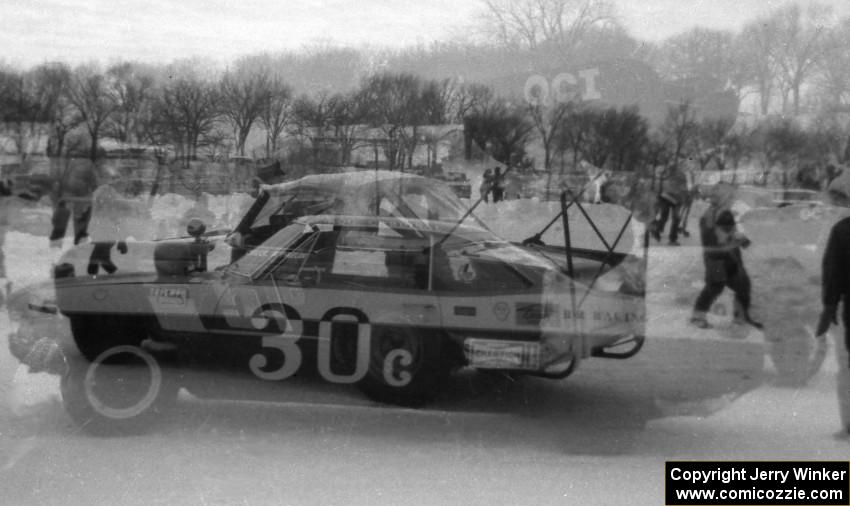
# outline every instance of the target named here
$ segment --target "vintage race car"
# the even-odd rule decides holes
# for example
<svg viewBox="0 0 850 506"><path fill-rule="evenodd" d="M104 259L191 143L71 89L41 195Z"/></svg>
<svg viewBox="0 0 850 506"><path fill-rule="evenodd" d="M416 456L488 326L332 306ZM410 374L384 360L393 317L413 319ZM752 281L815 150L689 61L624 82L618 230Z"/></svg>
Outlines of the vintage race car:
<svg viewBox="0 0 850 506"><path fill-rule="evenodd" d="M563 379L588 357L627 358L638 352L643 342L645 315L643 292L621 271L632 259L621 253L603 276L595 279L603 260L598 253L576 250L572 278L567 277L542 246L522 246L502 240L484 228L459 222L387 216L320 215L297 218L230 265L211 271L203 268L206 246L200 234L196 243L164 243L155 251L155 272L63 277L54 280L57 309L69 319L73 342L67 353L71 372L63 376L63 397L70 416L94 433L142 427L181 386L194 393L191 386L164 380L163 370L241 371L271 382L312 373L333 383L355 384L374 401L417 406L434 399L445 376L461 366ZM125 370L130 362L142 385L130 389Z"/></svg>

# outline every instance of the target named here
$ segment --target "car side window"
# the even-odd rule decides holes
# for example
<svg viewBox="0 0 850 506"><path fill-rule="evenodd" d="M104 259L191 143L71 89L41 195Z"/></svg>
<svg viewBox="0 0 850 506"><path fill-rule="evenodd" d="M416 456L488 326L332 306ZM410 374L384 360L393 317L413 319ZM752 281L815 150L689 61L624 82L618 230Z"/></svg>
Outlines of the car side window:
<svg viewBox="0 0 850 506"><path fill-rule="evenodd" d="M303 241L295 248L285 253L281 261L272 271L272 275L275 279L290 283L304 285L312 285L322 282L323 275L330 270L330 266L333 264L334 246L336 233L332 231L316 232Z"/></svg>
<svg viewBox="0 0 850 506"><path fill-rule="evenodd" d="M501 260L477 254L466 248L452 248L446 251L435 249L433 265L434 271L434 288L438 290L447 290L465 292L481 292L523 290L528 289L531 285L530 281L509 264Z"/></svg>
<svg viewBox="0 0 850 506"><path fill-rule="evenodd" d="M346 284L392 288L428 289L427 272L428 259L426 251L427 239L423 237L406 237L385 229L349 229L340 233L334 258L330 271L331 279Z"/></svg>

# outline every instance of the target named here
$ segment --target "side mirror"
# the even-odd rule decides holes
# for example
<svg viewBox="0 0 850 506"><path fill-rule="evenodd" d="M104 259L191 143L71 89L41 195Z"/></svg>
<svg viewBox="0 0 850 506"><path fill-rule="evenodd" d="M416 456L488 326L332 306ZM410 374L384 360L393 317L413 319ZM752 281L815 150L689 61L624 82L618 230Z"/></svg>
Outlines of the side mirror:
<svg viewBox="0 0 850 506"><path fill-rule="evenodd" d="M189 235L193 237L197 240L204 234L206 230L206 226L201 220L197 218L192 218L187 225L187 231Z"/></svg>

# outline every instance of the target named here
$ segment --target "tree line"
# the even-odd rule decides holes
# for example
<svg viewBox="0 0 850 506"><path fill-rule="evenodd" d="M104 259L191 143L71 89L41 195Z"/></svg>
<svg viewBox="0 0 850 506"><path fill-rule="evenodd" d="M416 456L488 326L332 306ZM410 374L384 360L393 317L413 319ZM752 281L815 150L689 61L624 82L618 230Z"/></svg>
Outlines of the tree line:
<svg viewBox="0 0 850 506"><path fill-rule="evenodd" d="M794 164L804 157L821 165L825 156L843 163L850 157L847 115L850 94L850 19L837 19L821 4L788 4L752 21L737 32L696 28L656 44L637 41L620 25L610 4L602 0L483 0L480 22L467 38L408 49L367 51L318 45L299 51L244 56L222 71L203 60L185 60L162 66L125 61L102 68L93 63L74 67L61 63L43 64L27 70L0 68L0 122L18 153L29 153L28 144L46 134L50 156L83 155L96 160L101 141L106 138L129 144L167 146L181 160L246 154L251 133L264 135L262 155L266 158L290 157L293 141L303 160L348 165L354 148L365 145L380 150L390 168L411 168L415 150L423 145L431 151L444 133L432 125L464 125L466 157L485 151L504 164L530 165L529 147L534 145L534 165L549 170L577 167L580 159L615 171L689 158L702 168L725 168L755 158L767 164ZM726 119L698 119L693 102L671 103L664 124L652 128L635 108L599 108L576 102L547 107L518 100L491 83L500 75L529 67L544 68L584 61L630 57L650 64L667 84L702 91L732 90L740 101L755 101L761 120L736 124Z"/></svg>

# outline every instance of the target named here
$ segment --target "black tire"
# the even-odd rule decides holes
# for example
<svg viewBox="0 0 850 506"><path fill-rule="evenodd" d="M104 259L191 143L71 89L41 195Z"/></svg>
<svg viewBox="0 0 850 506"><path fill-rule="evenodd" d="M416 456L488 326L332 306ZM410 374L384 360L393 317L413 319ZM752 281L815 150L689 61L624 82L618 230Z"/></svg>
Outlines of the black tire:
<svg viewBox="0 0 850 506"><path fill-rule="evenodd" d="M114 347L126 345L131 346L139 346L147 336L144 326L136 322L112 316L95 317L91 316L75 316L70 318L71 328L74 342L78 350L87 360L91 361L104 352Z"/></svg>
<svg viewBox="0 0 850 506"><path fill-rule="evenodd" d="M169 381L155 358L139 347L123 345L106 350L89 362L79 357L66 357L67 369L62 377L60 385L64 407L72 420L85 431L93 435L107 436L137 434L148 430L155 420L175 404L179 387L176 381Z"/></svg>
<svg viewBox="0 0 850 506"><path fill-rule="evenodd" d="M371 337L370 363L368 373L357 385L370 399L380 402L410 407L418 407L433 401L438 394L441 384L448 374L449 368L443 366L441 358L442 336L436 333L427 335L423 332L405 328L393 327L384 327L375 331Z"/></svg>

